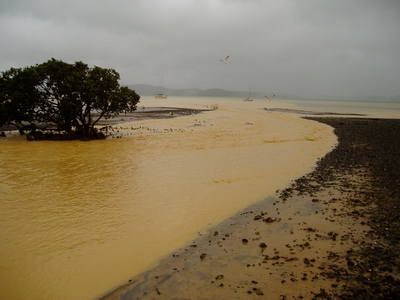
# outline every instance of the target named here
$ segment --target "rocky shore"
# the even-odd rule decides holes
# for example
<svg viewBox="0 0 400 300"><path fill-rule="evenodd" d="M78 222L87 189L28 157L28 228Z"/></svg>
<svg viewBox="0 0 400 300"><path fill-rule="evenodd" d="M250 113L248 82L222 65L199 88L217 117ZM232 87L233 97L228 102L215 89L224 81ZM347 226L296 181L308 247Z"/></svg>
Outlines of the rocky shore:
<svg viewBox="0 0 400 300"><path fill-rule="evenodd" d="M320 160L312 172L292 182L285 190L277 191L277 195L249 207L215 227L206 236L200 236L192 244L173 253L153 269L137 276L102 299L345 299L400 299L400 120L381 119L326 117L313 117L308 119L327 124L333 127L338 138L338 146Z"/></svg>
<svg viewBox="0 0 400 300"><path fill-rule="evenodd" d="M322 188L331 182L335 182L336 188L342 192L341 202L347 208L347 212L341 212L334 214L339 221L350 214L351 218L369 228L364 230L366 238L359 241L349 248L345 248L346 267L338 272L331 272L326 275L336 277L338 282L343 282L332 293L335 298L346 299L400 299L400 170L400 120L335 118L327 118L321 119L315 118L315 120L325 123L335 128L335 132L339 139L339 144L337 148L323 158L315 171L305 178L297 181L298 186L308 186L310 178L316 180Z"/></svg>

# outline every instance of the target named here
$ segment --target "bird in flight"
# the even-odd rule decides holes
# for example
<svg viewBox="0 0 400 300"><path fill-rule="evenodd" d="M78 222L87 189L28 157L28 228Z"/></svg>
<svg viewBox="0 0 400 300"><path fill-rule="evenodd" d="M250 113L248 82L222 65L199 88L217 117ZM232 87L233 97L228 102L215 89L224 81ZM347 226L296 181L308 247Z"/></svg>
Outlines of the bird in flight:
<svg viewBox="0 0 400 300"><path fill-rule="evenodd" d="M229 55L223 60L219 60L226 64L229 57Z"/></svg>
<svg viewBox="0 0 400 300"><path fill-rule="evenodd" d="M264 94L265 98L267 98L270 102L272 99L271 98L265 95ZM273 95L272 98L276 96L274 95Z"/></svg>

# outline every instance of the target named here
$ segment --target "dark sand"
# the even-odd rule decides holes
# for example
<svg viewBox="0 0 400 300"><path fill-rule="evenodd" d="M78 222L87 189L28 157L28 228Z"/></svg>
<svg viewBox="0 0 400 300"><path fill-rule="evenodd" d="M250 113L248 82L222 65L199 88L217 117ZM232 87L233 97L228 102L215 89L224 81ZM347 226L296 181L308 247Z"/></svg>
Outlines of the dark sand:
<svg viewBox="0 0 400 300"><path fill-rule="evenodd" d="M338 146L319 161L315 170L293 182L287 189L277 192L277 196L257 203L225 221L186 247L177 251L166 258L155 268L137 276L102 299L400 299L400 120L328 117L314 117L309 119L325 123L335 128L339 141Z"/></svg>

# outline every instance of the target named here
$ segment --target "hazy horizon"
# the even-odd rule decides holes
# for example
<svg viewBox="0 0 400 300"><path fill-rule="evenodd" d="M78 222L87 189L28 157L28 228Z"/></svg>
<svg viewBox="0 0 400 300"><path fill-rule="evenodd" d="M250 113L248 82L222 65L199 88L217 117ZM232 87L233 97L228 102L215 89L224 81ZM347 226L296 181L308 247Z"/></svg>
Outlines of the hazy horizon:
<svg viewBox="0 0 400 300"><path fill-rule="evenodd" d="M332 98L328 96L312 97L306 97L299 95L284 93L273 93L266 91L264 92L251 90L251 98L265 99L265 95L270 97L274 96L275 99L310 100L337 100L341 101L344 100L384 102L400 102L400 96L385 97L376 95L359 95L351 98L341 97ZM168 96L177 96L200 97L235 97L239 98L248 96L249 90L229 90L217 88L208 88L202 89L194 87L190 88L185 88L171 89L167 87L164 87L164 94ZM159 86L144 84L128 84L127 86L133 89L142 96L153 96L159 88Z"/></svg>

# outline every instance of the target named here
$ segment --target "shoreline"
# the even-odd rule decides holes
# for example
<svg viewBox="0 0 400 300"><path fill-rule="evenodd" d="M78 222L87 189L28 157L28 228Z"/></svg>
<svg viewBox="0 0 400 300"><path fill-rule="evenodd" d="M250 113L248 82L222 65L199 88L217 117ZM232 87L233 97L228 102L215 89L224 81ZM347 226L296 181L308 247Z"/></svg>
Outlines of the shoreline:
<svg viewBox="0 0 400 300"><path fill-rule="evenodd" d="M124 123L150 119L166 119L178 117L185 116L193 114L198 114L206 111L210 111L212 109L198 109L167 107L159 107L149 110L141 110L137 109L136 111L129 113L120 114L117 116L107 119L101 119L96 126L99 127L117 126ZM12 125L4 125L0 127L0 132L13 131L17 131L19 130L16 126ZM38 128L40 128L40 124L38 124Z"/></svg>
<svg viewBox="0 0 400 300"><path fill-rule="evenodd" d="M338 146L319 160L314 171L294 181L291 186L279 192L276 197L267 199L253 205L226 220L186 247L178 250L163 260L153 269L132 278L129 282L100 299L229 299L248 299L265 295L272 299L353 299L358 296L367 299L396 299L400 297L400 263L399 258L400 214L396 197L400 192L400 164L398 154L400 147L400 119L376 119L341 117L305 117L332 126L339 139Z"/></svg>

